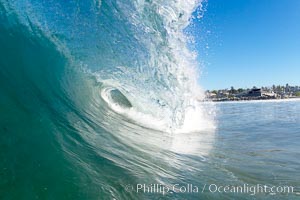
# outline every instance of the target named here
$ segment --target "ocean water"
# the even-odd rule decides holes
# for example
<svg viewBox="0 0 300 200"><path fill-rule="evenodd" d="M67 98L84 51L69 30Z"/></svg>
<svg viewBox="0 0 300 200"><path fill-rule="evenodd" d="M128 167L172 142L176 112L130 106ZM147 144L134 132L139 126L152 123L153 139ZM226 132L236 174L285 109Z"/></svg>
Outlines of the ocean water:
<svg viewBox="0 0 300 200"><path fill-rule="evenodd" d="M213 192L214 185L247 185L263 184L278 186L299 186L299 132L300 110L299 101L236 103L203 103L204 95L202 88L198 84L196 54L190 48L191 38L185 30L190 24L192 12L201 12L201 2L196 0L186 1L137 0L133 1L101 0L84 1L32 0L13 1L0 0L0 184L0 199L200 199L294 199L300 198L296 190L292 194L282 193L274 194L232 193ZM168 192L161 192L164 187Z"/></svg>

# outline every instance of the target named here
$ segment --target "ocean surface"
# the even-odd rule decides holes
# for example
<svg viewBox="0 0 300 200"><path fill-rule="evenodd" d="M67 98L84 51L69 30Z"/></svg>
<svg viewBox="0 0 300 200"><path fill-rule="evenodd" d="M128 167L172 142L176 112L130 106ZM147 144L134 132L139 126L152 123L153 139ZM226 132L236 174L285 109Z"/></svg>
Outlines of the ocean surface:
<svg viewBox="0 0 300 200"><path fill-rule="evenodd" d="M67 1L49 0L24 0L20 1L0 0L0 199L8 200L15 199L202 199L299 199L299 164L300 101L271 101L224 103L203 102L205 95L198 83L199 69L191 35L186 31L195 15L201 16L201 2L195 0L185 1L137 0L130 1L108 0ZM258 184L278 187L295 186L294 192L255 192L252 187ZM227 187L243 187L243 192L223 191Z"/></svg>

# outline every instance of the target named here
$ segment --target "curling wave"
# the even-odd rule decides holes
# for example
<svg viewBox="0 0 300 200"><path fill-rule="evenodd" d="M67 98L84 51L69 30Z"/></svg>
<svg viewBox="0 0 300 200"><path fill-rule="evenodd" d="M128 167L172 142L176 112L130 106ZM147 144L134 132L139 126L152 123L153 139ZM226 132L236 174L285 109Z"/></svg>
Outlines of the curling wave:
<svg viewBox="0 0 300 200"><path fill-rule="evenodd" d="M96 198L100 189L101 195L119 199L134 198L124 191L117 190L118 185L125 185L129 176L133 183L144 177L162 182L169 178L175 179L177 173L165 170L169 165L171 155L178 153L206 156L210 148L207 144L213 139L214 119L214 107L208 103L203 103L204 94L198 83L196 54L188 48L187 37L183 30L188 26L193 12L200 4L199 0L183 1L141 0L125 1L114 0L66 1L47 0L35 1L31 0L17 1L0 0L0 67L1 95L0 99L1 113L1 126L4 133L0 137L5 155L0 154L4 161L11 157L17 158L15 163L2 163L7 170L6 182L0 184L7 186L14 183L14 174L25 174L34 178L27 181L20 181L17 188L22 188L15 197L26 197L43 196L45 185L52 186L54 182L61 186L69 182L67 190L79 198ZM34 166L40 166L39 171L56 177L55 181L48 177L41 180L37 187L27 188L34 185L39 176L34 174ZM64 195L64 190L53 186L54 194ZM179 170L186 164L172 160ZM118 180L118 184L110 181L112 170L115 174L113 180ZM32 162L27 163L18 158L26 157ZM21 172L19 166L22 162L25 167ZM13 146L25 146L15 150ZM94 186L88 189L88 183Z"/></svg>

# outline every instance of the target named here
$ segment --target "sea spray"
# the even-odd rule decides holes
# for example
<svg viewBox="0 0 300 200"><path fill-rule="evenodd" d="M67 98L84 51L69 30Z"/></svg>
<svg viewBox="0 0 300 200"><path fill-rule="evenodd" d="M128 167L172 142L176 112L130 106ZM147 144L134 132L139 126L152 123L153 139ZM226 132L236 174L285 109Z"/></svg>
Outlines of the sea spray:
<svg viewBox="0 0 300 200"><path fill-rule="evenodd" d="M184 29L189 25L192 12L200 5L200 1L146 1L138 0L136 1L91 1L84 4L71 2L43 1L39 2L29 1L10 4L16 9L23 9L19 15L25 21L30 21L32 26L37 26L43 31L67 47L76 61L85 69L96 76L98 81L109 87L114 87L125 95L131 103L136 111L152 117L164 125L159 129L170 132L183 131L193 131L202 130L213 126L211 116L205 107L198 102L204 100L204 94L198 83L198 66L195 54L187 47L187 37L184 33ZM155 124L146 124L151 128Z"/></svg>
<svg viewBox="0 0 300 200"><path fill-rule="evenodd" d="M206 104L202 102L203 93L197 82L197 64L194 53L189 50L183 30L188 25L191 14L200 2L154 1L73 1L69 2L52 0L30 1L12 1L0 0L1 58L0 84L1 128L0 152L1 160L0 173L4 174L0 182L0 194L9 200L13 194L15 199L26 198L30 199L51 197L81 199L113 198L118 199L141 199L143 195L129 194L121 188L129 183L136 184L151 180L164 184L177 179L185 168L189 167L188 174L198 169L190 166L192 156L197 156L203 159L209 154L214 137L213 124L208 113ZM177 159L177 155L190 155L183 160ZM7 192L7 188L11 188L11 192Z"/></svg>

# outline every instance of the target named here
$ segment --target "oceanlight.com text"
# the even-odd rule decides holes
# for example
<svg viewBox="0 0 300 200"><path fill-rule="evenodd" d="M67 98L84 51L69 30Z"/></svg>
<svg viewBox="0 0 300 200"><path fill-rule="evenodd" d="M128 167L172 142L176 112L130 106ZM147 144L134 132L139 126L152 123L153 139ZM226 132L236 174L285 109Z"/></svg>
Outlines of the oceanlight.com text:
<svg viewBox="0 0 300 200"><path fill-rule="evenodd" d="M281 194L292 194L296 191L294 186L278 186L263 184L259 184L251 185L247 184L237 185L227 185L209 184L205 184L201 186L193 184L173 184L169 185L157 184L138 184L134 185L128 184L123 188L128 192L140 193L151 194L161 194L163 195L175 193L187 193L185 194L192 193L211 193L228 194L226 193L243 194L253 195L262 194L268 194L272 195Z"/></svg>

